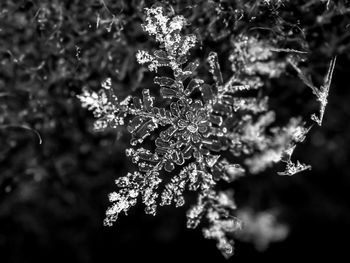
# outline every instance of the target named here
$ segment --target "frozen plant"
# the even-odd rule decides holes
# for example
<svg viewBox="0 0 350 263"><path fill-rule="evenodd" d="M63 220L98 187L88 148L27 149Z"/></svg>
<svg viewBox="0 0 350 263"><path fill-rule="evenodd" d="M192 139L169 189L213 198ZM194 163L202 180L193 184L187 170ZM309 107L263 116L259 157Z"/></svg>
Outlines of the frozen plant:
<svg viewBox="0 0 350 263"><path fill-rule="evenodd" d="M267 74L271 77L281 74L285 67L285 63L275 63L267 61L272 57L272 52L267 48L268 44L257 39L241 36L237 42L230 60L245 67L238 68L228 80L224 80L220 68L218 55L212 51L208 56L209 71L213 79L212 83L207 83L196 75L196 70L199 65L199 61L188 61L189 52L197 43L196 36L183 32L187 22L183 16L174 14L173 9L156 6L145 10L145 21L142 28L159 43L159 49L152 52L145 50L138 51L136 55L138 63L147 65L150 71L158 72L159 67L171 68L172 76L161 75L154 78L154 83L159 86L160 98L153 97L149 89L144 89L141 97L128 97L121 101L114 94L109 81L103 83L100 93L85 91L79 97L83 106L93 111L96 118L95 128L115 127L127 123L126 128L131 135L131 148L126 149L126 154L138 166L138 170L128 172L125 176L115 179L118 190L108 195L111 204L106 213L104 224L110 226L117 220L120 214L126 213L141 200L147 214L156 215L157 207L174 203L176 207L183 206L185 202L184 192L187 190L197 192L197 201L187 212L187 227L192 228L202 225L204 237L215 240L218 248L226 258L233 254L233 233L242 228L242 223L237 214L232 192L218 190L217 185L221 182L231 183L247 173L256 174L281 161L286 163L286 171L280 173L290 175L310 168L309 166L291 161L291 156L296 144L303 141L309 129L300 118L292 118L285 127L274 127L275 113L268 109L268 98L260 95L254 97L250 91L259 89L262 85L262 80L255 75ZM147 138L154 143L154 148L147 149L140 146ZM164 182L163 172L169 173L172 177ZM264 228L271 226L269 222Z"/></svg>

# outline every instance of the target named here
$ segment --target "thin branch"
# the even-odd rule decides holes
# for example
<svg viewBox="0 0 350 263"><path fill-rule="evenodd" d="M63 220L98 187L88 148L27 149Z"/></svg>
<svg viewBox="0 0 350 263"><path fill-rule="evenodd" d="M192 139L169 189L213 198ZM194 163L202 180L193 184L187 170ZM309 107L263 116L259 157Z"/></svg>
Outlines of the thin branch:
<svg viewBox="0 0 350 263"><path fill-rule="evenodd" d="M41 136L39 132L36 130L26 125L2 125L1 124L0 129L14 128L18 128L30 131L35 133L38 138L39 142L39 144L42 144L43 141Z"/></svg>

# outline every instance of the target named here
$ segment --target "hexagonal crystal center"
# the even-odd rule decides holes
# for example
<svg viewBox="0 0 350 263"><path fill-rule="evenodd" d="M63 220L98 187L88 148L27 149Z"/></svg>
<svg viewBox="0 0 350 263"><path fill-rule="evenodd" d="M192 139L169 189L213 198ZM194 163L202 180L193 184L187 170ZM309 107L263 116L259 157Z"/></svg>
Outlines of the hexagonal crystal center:
<svg viewBox="0 0 350 263"><path fill-rule="evenodd" d="M187 126L187 130L188 130L192 133L194 133L198 131L198 126L195 124L192 123Z"/></svg>

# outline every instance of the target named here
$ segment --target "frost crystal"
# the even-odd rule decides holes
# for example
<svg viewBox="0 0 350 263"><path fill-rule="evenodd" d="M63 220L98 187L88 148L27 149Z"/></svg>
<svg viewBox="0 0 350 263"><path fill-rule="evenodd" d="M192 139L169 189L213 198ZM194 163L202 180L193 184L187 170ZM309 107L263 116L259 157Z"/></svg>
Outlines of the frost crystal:
<svg viewBox="0 0 350 263"><path fill-rule="evenodd" d="M111 87L112 83L111 78L107 78L106 80L105 78L105 82L104 80L101 86L102 86L102 88L109 90Z"/></svg>
<svg viewBox="0 0 350 263"><path fill-rule="evenodd" d="M282 238L288 232L281 227L276 227L271 216L263 214L256 217L246 214L238 216L232 192L219 191L217 185L221 181L230 183L242 177L248 172L255 174L263 171L278 161L286 162L286 170L280 175L291 175L310 168L307 164L292 163L291 156L296 145L303 141L309 129L299 118L292 118L285 127L274 127L275 113L268 109L268 97L253 96L251 91L259 90L264 84L263 77L274 78L282 74L286 67L286 62L275 57L276 46L251 36L240 35L231 42L233 50L229 59L232 63L233 75L227 80L223 79L217 54L213 52L209 53L207 60L213 83L209 83L197 77L195 72L199 65L199 61L188 61L190 49L194 47L197 41L194 35L183 33L188 21L182 16L176 16L173 11L159 6L145 9L145 18L142 27L149 35L154 37L160 48L151 52L140 49L135 56L140 64L146 64L149 70L156 72L161 67L166 67L172 70L172 76L156 76L153 81L159 88L162 104L152 96L149 89L143 89L141 97L128 97L121 101L114 95L110 78L103 82L103 89L98 93L84 90L83 94L78 96L83 106L91 110L97 119L95 127L101 129L127 124L126 129L131 135L130 143L132 147L126 150L126 154L139 169L115 180L119 191L111 193L108 198L112 204L107 210L104 224L111 226L121 213L126 213L140 200L145 206L145 213L155 215L158 205L169 205L174 203L176 207L185 205L184 191L193 191L197 192L197 202L187 212L187 227L192 228L202 225L204 237L215 240L218 248L226 258L233 254L233 233L241 229L242 223L250 226L244 235L246 240L253 238L258 248L263 248L270 242ZM321 113L317 120L322 121L335 60L331 64L325 84L320 89L312 88L321 104ZM155 144L151 150L138 146L149 138ZM266 5L273 2L281 5L283 1L265 1ZM172 176L167 175L163 183L163 172L170 172Z"/></svg>
<svg viewBox="0 0 350 263"><path fill-rule="evenodd" d="M309 77L305 75L302 71L292 59L288 61L294 68L297 72L299 76L300 79L309 87L310 87L314 95L316 96L317 100L320 104L319 116L318 117L315 113L311 115L311 119L317 123L320 127L322 124L324 115L328 100L329 91L335 66L336 62L336 57L334 57L331 61L329 66L328 71L320 88L318 88L314 85Z"/></svg>
<svg viewBox="0 0 350 263"><path fill-rule="evenodd" d="M244 241L250 241L255 245L256 249L261 251L267 249L270 243L278 241L285 239L289 232L289 228L285 225L277 221L276 214L272 212L266 211L255 213L252 211L247 209L243 209L238 212L238 218L243 222L243 226L240 230L236 232L237 238L238 238Z"/></svg>

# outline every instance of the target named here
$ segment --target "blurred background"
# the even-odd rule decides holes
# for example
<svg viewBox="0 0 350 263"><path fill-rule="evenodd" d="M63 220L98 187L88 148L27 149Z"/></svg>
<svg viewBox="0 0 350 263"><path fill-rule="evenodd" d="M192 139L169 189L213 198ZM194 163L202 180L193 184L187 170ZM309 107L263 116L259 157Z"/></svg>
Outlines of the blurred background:
<svg viewBox="0 0 350 263"><path fill-rule="evenodd" d="M119 262L146 260L185 260L227 262L216 248L214 241L204 239L200 230L187 230L185 214L191 203L181 208L161 207L155 217L144 214L142 205L137 205L128 216L122 216L113 227L103 227L102 223L108 203L108 193L115 190L114 180L133 168L124 153L131 137L122 130L108 130L96 133L92 130L94 118L90 112L82 108L76 97L84 87L94 90L100 89L101 82L108 77L112 77L113 87L119 96L139 92L140 87L151 85L153 76L138 65L134 57L137 50L151 48L154 44L142 31L142 10L156 1L129 0L110 1L78 0L65 1L55 0L3 0L0 4L0 262L79 262L83 263L112 261ZM280 13L302 28L310 50L306 68L316 83L321 83L329 62L334 55L338 56L327 108L322 127L313 127L306 141L297 148L295 158L312 166L312 170L290 177L275 175L282 167L273 167L261 175L244 177L233 185L238 206L249 207L256 211L277 210L280 222L289 226L289 235L285 240L271 244L265 251L257 251L252 243L236 241L236 254L227 261L268 260L276 262L284 258L298 258L324 256L339 258L348 254L348 238L350 234L350 96L349 86L350 66L350 4L346 1L331 2L327 11L325 1L296 1L290 6L287 0ZM220 23L229 19L233 7L254 7L254 1L194 1L162 1L172 4L177 11L185 15L190 12L190 20L205 47L194 52L205 60L206 49L214 49L226 59L231 25L223 28ZM281 118L300 115L306 118L318 108L311 91L292 74L271 82L271 107L276 110ZM217 5L223 8L223 17L215 16L214 11ZM191 5L197 7L189 11Z"/></svg>

